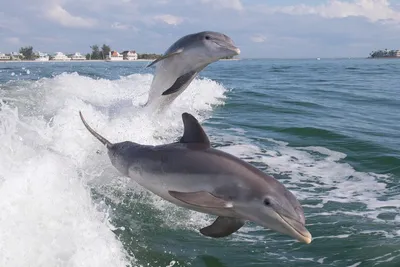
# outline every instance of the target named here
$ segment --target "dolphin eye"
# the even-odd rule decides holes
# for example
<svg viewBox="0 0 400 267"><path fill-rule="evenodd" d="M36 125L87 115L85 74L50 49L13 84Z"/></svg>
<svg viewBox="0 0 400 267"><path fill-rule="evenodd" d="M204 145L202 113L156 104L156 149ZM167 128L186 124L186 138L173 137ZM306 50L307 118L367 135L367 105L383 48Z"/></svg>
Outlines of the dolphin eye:
<svg viewBox="0 0 400 267"><path fill-rule="evenodd" d="M206 40L210 40L211 39L210 36L206 35L205 38Z"/></svg>
<svg viewBox="0 0 400 267"><path fill-rule="evenodd" d="M270 199L266 198L265 198L263 202L264 202L264 205L269 206L271 205Z"/></svg>

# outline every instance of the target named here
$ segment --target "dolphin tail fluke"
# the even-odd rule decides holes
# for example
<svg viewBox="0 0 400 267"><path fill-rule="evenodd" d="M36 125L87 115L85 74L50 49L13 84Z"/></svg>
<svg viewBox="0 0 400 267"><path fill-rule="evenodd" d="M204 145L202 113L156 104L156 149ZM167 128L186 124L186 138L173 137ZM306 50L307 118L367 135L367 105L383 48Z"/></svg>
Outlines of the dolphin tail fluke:
<svg viewBox="0 0 400 267"><path fill-rule="evenodd" d="M86 122L80 110L79 113L79 114L82 121L87 130L95 137L104 145L109 149L113 146L113 144L99 134L90 127Z"/></svg>

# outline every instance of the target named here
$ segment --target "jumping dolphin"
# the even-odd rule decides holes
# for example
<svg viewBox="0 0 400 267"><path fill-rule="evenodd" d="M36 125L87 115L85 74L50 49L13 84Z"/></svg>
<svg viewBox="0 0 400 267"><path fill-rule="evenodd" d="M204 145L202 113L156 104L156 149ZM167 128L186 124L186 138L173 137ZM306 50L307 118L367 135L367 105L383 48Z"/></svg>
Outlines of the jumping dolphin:
<svg viewBox="0 0 400 267"><path fill-rule="evenodd" d="M205 31L187 35L179 39L169 47L163 56L150 63L147 67L156 65L156 68L145 107L151 106L155 110L160 111L168 105L186 89L199 72L203 70L208 65L222 58L239 55L241 50L235 46L231 38L222 33L210 31Z"/></svg>
<svg viewBox="0 0 400 267"><path fill-rule="evenodd" d="M293 194L282 184L274 178L266 174L252 165L230 154L210 147L210 140L195 117L188 113L182 113L184 128L183 135L178 142L158 146L142 145L128 141L113 144L93 130L84 120L83 115L79 112L82 121L88 131L107 147L109 157L113 166L124 175L129 177L148 190L168 201L185 208L200 212L218 216L214 223L200 230L203 235L216 238L228 236L240 229L247 220L289 236L308 244L312 241L312 236L305 227L305 219L302 207Z"/></svg>

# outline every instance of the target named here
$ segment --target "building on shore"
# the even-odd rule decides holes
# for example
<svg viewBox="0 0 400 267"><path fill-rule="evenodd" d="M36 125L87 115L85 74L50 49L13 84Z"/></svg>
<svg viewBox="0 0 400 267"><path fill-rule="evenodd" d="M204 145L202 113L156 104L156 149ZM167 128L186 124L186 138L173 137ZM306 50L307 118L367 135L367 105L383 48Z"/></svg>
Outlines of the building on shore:
<svg viewBox="0 0 400 267"><path fill-rule="evenodd" d="M70 61L71 59L61 52L56 52L54 56L51 60L56 61Z"/></svg>
<svg viewBox="0 0 400 267"><path fill-rule="evenodd" d="M86 57L82 55L78 52L77 52L71 56L71 60L86 60Z"/></svg>
<svg viewBox="0 0 400 267"><path fill-rule="evenodd" d="M122 61L123 59L123 55L119 53L116 51L110 51L105 60L108 61Z"/></svg>
<svg viewBox="0 0 400 267"><path fill-rule="evenodd" d="M400 59L400 50L397 50L396 53L396 57L399 57Z"/></svg>
<svg viewBox="0 0 400 267"><path fill-rule="evenodd" d="M11 60L20 60L24 57L23 54L22 54L18 52L12 52L10 56L11 56Z"/></svg>
<svg viewBox="0 0 400 267"><path fill-rule="evenodd" d="M21 60L22 57L23 59L23 55L21 53L15 52L13 52L9 54L0 53L0 60L12 61L15 60Z"/></svg>
<svg viewBox="0 0 400 267"><path fill-rule="evenodd" d="M11 56L7 55L3 53L0 53L0 60L11 60Z"/></svg>
<svg viewBox="0 0 400 267"><path fill-rule="evenodd" d="M123 51L122 53L124 61L125 60L137 60L138 58L138 56L135 50L130 50L132 51L126 50L128 51Z"/></svg>
<svg viewBox="0 0 400 267"><path fill-rule="evenodd" d="M46 53L38 52L37 55L38 57L34 60L37 61L49 61L49 55Z"/></svg>

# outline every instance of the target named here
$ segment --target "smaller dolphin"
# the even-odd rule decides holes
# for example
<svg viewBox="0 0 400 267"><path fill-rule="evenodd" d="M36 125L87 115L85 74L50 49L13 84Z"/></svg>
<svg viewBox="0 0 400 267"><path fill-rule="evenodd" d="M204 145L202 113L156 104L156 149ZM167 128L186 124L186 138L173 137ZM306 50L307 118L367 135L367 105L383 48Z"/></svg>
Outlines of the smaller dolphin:
<svg viewBox="0 0 400 267"><path fill-rule="evenodd" d="M210 141L196 118L188 113L182 113L184 133L179 142L156 146L144 145L128 141L113 144L93 130L84 120L83 115L79 112L82 121L88 131L107 147L109 157L113 166L124 175L129 177L148 190L168 201L182 207L200 212L218 216L214 223L200 230L203 235L216 238L228 236L240 229L247 220L292 237L302 242L309 244L312 239L311 235L305 227L305 219L302 207L294 195L277 180L248 163L230 154L210 147Z"/></svg>
<svg viewBox="0 0 400 267"><path fill-rule="evenodd" d="M187 35L179 39L167 49L163 56L150 63L148 67L156 64L156 68L150 89L147 102L144 106L151 106L156 110L160 111L169 104L185 90L196 76L202 70L208 65L222 58L239 55L241 50L235 46L231 38L222 33L210 31L205 31Z"/></svg>

